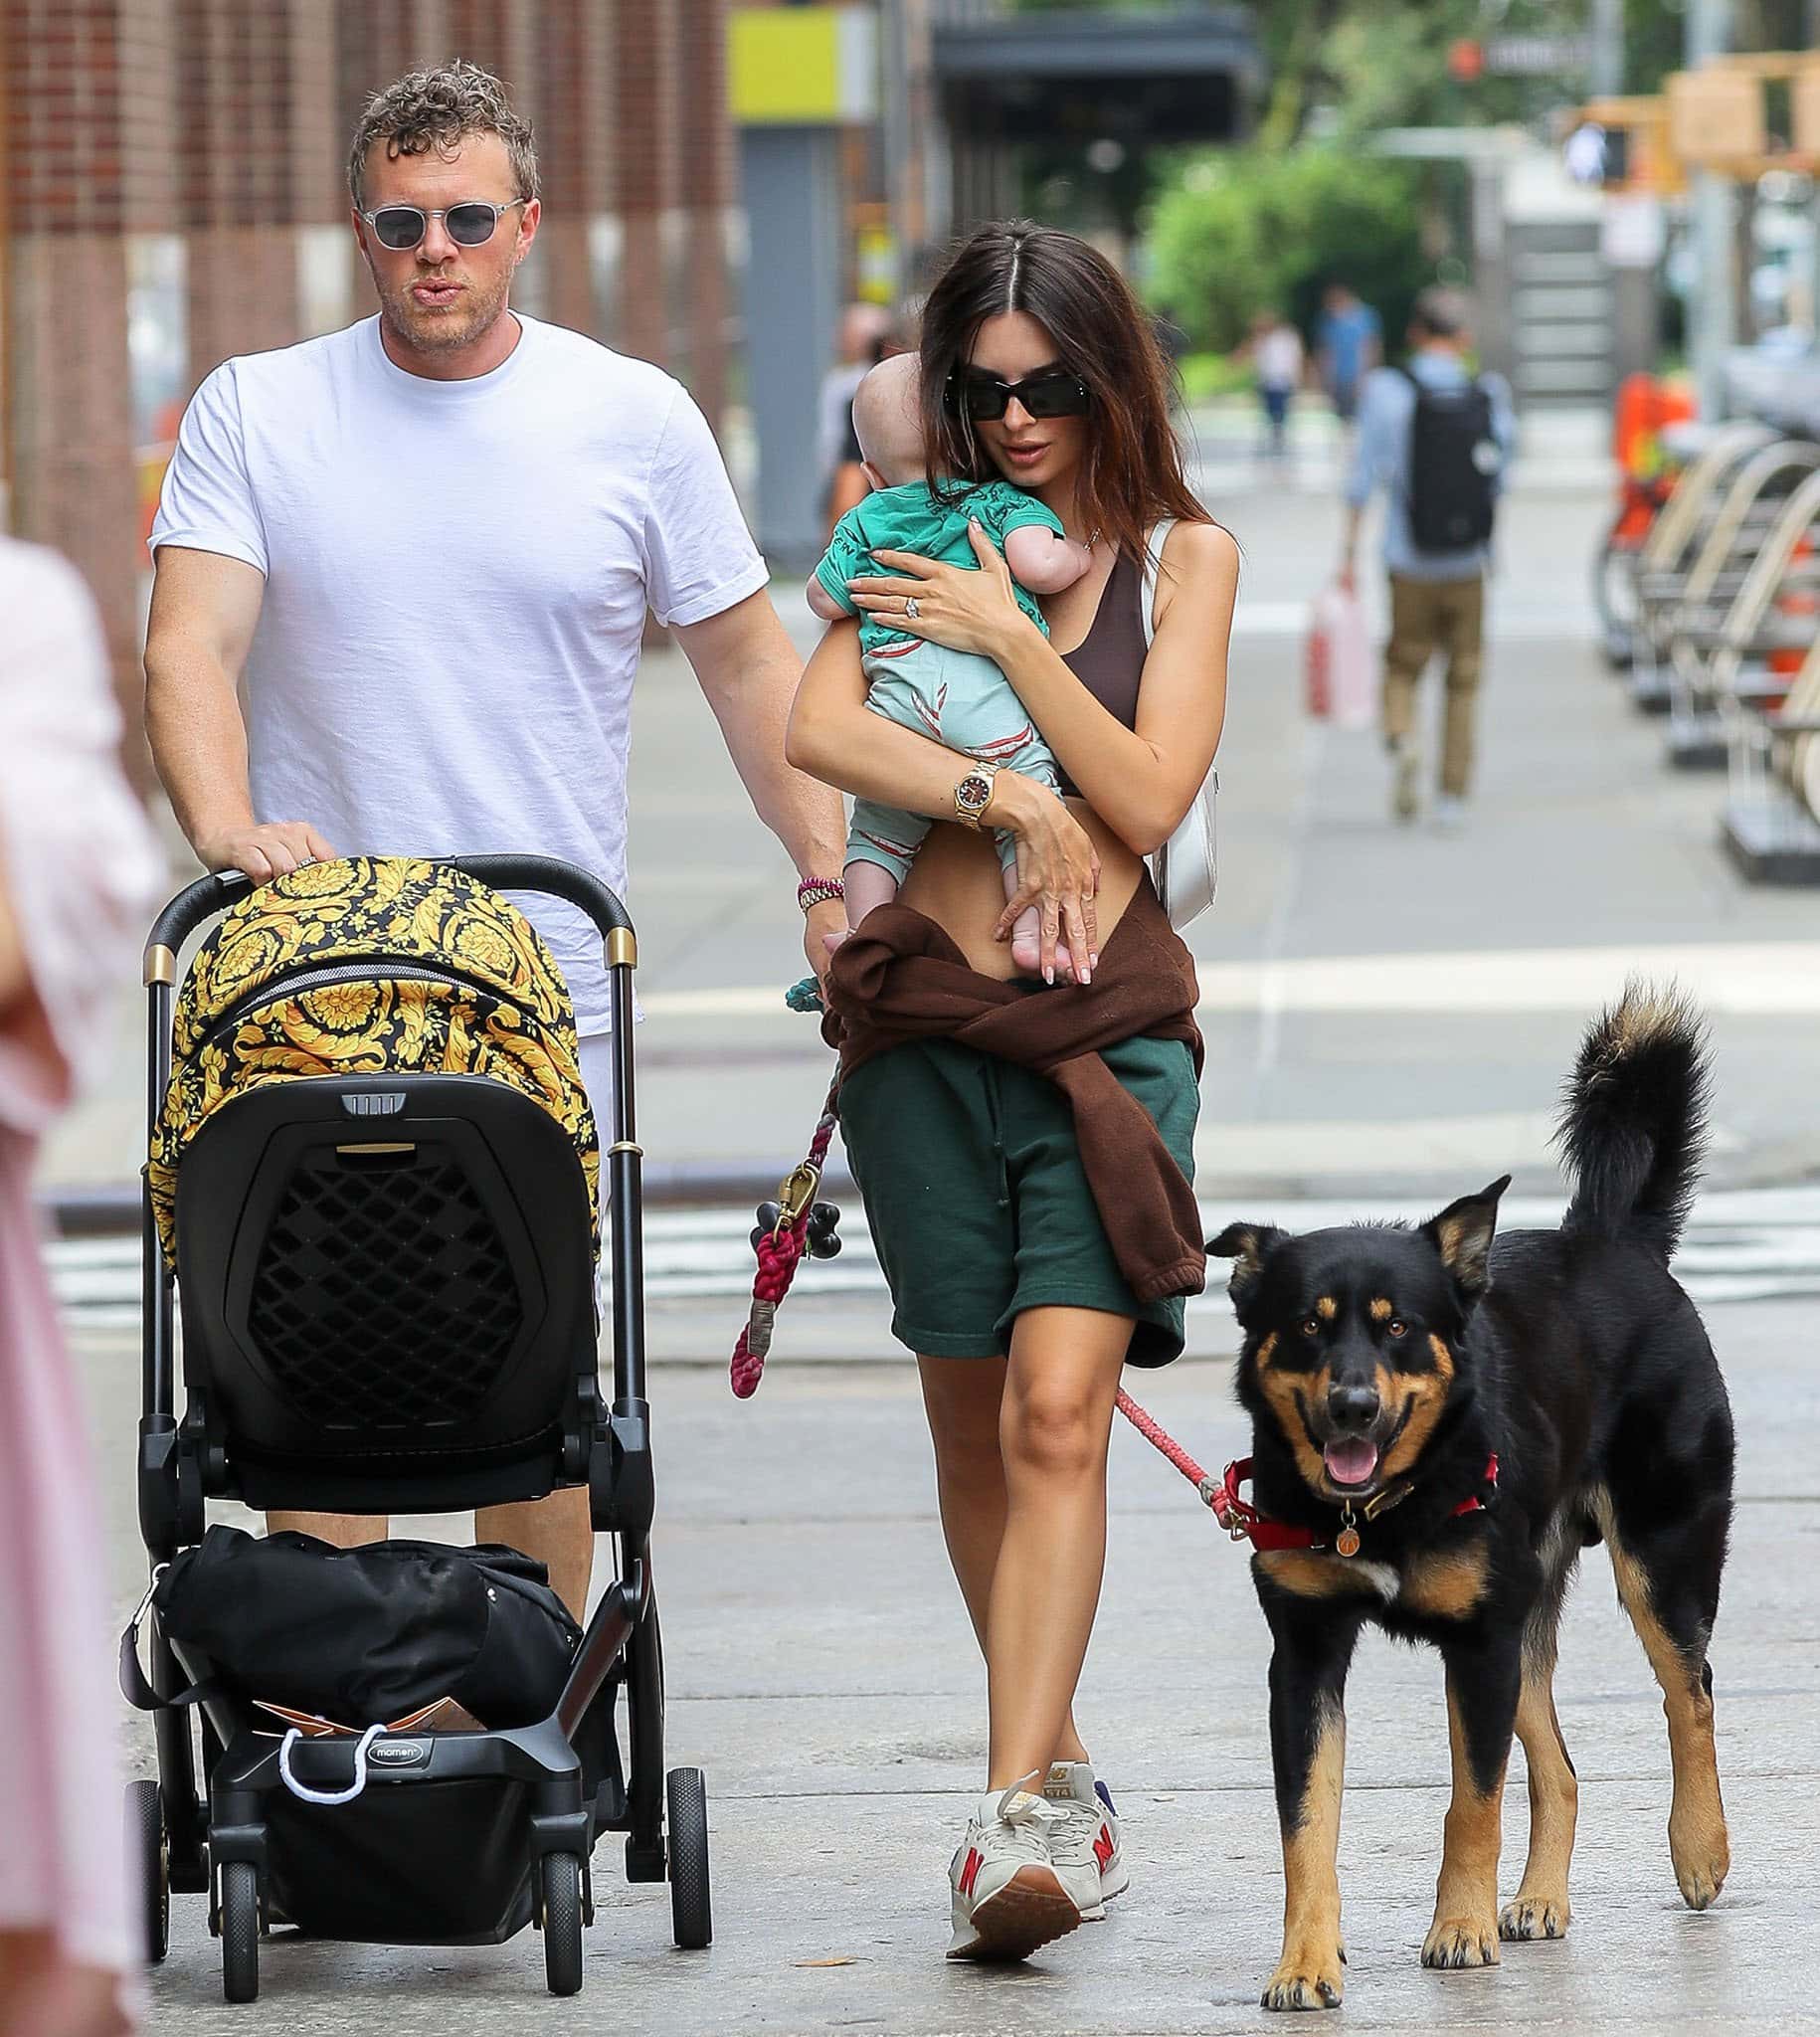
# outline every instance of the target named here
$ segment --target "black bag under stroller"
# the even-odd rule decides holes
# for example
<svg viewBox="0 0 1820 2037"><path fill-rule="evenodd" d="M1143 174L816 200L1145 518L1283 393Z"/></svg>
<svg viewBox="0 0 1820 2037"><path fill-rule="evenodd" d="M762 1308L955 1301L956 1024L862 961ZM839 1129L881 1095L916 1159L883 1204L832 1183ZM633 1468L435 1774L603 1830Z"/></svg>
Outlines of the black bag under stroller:
<svg viewBox="0 0 1820 2037"><path fill-rule="evenodd" d="M631 922L617 897L584 871L543 856L481 855L432 863L394 857L312 865L257 890L242 876L203 878L167 905L148 938L151 1160L146 1173L144 1369L137 1502L153 1584L121 1647L126 1696L154 1713L159 1778L128 1785L127 1838L145 1874L147 1955L165 1955L171 1891L207 1893L231 2001L258 1994L261 1940L276 1917L315 1937L398 1944L495 1944L536 1923L553 1993L579 1990L597 1837L624 1831L630 1881L669 1881L675 1943L699 1948L711 1939L705 1792L699 1769L663 1770L661 1653L648 1551L653 1495L643 1353L640 1163L634 1122ZM311 1682L298 1649L255 1652L310 1701L291 1709L235 1680L233 1614L247 1554L206 1528L205 1501L359 1514L426 1513L530 1500L585 1486L596 1531L616 1536L620 1564L580 1641L534 1566L508 1552L391 1544L339 1574L366 1632L401 1583L423 1631L363 1683L360 1664L325 1663ZM545 893L579 906L601 929L614 993L614 1087L604 1186L610 1215L614 1376L611 1403L598 1386L595 1290L600 1157L562 976L527 921L489 886ZM469 1680L386 1721L374 1712L459 1673ZM225 913L197 954L176 1000L177 956L188 935ZM475 1593L519 1592L490 1639ZM312 1561L295 1546L263 1553L261 1563ZM179 1305L184 1407L176 1405Z"/></svg>

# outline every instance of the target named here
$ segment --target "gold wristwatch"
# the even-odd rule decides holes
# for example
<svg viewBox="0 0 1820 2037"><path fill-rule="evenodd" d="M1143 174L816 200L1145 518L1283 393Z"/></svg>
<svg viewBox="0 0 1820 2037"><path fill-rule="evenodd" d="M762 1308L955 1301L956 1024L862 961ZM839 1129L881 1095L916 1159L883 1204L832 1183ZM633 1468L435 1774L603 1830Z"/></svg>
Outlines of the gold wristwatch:
<svg viewBox="0 0 1820 2037"><path fill-rule="evenodd" d="M979 763L955 785L953 798L957 819L964 826L979 832L992 802L999 766Z"/></svg>

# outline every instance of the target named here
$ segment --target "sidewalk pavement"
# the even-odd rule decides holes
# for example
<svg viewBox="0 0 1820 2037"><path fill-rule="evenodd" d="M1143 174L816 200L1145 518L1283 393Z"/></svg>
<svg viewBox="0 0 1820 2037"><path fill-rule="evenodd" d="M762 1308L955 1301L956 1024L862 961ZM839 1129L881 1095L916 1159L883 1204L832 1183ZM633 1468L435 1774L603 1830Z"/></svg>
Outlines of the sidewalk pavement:
<svg viewBox="0 0 1820 2037"><path fill-rule="evenodd" d="M704 1955L672 1950L664 1891L624 1886L611 1837L597 1852L598 1923L587 1935L586 1993L571 2006L545 1996L537 1936L468 1950L269 1944L257 2009L227 2010L199 1898L176 1899L172 1957L151 1981L152 2037L272 2030L293 2037L496 2037L591 2028L646 2037L852 2031L1158 2037L1284 2028L1255 2005L1279 1949L1281 1883L1266 1730L1266 1635L1245 1568L1183 1481L1121 1423L1113 1441L1111 1546L1101 1616L1082 1686L1082 1726L1124 1813L1135 1882L1111 1913L1012 1972L947 1965L946 1864L984 1766L984 1681L941 1546L913 1371L779 1366L751 1403L735 1403L715 1373L664 1370L653 1387L660 1506L653 1547L663 1605L670 1760L706 1768L713 1826L715 1945ZM1683 1909L1666 1858L1669 1765L1659 1694L1617 1608L1601 1551L1589 1552L1564 1624L1556 1699L1581 1785L1572 1928L1565 1943L1507 1946L1500 1969L1439 1975L1419 1968L1447 1798L1447 1731L1438 1658L1367 1639L1352 1677L1341 1866L1350 1956L1345 2031L1773 2034L1820 2024L1809 1978L1820 1955L1811 1867L1820 1838L1820 1660L1811 1569L1820 1545L1820 1405L1789 1374L1810 1311L1775 1302L1709 1310L1739 1420L1739 1506L1713 1663L1734 1871L1720 1904L1699 1917ZM122 1344L89 1351L122 1619L142 1581L122 1467L130 1461L132 1353ZM1242 1445L1224 1360L1199 1360L1144 1380L1140 1397L1204 1460L1217 1466ZM1507 1789L1502 1893L1515 1891L1528 1829L1520 1751ZM149 1773L149 1738L133 1718L132 1759ZM406 1531L465 1536L454 1519Z"/></svg>

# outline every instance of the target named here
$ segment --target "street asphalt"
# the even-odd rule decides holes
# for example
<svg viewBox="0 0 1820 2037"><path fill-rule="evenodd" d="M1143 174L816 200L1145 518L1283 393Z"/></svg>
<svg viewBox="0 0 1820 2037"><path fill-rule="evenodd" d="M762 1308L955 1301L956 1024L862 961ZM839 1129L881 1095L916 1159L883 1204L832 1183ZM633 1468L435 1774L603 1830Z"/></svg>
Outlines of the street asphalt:
<svg viewBox="0 0 1820 2037"><path fill-rule="evenodd" d="M584 1995L565 2005L544 1995L539 1941L453 1951L271 1944L258 2005L227 2009L198 1898L178 1898L172 1957L150 1982L150 2030L498 2034L591 2027L638 2032L1159 2033L1263 2029L1256 1996L1277 1955L1281 1885L1265 1723L1266 1636L1242 1565L1183 1483L1132 1433L1114 1438L1112 1557L1080 1716L1126 1818L1134 1886L1112 1913L1013 1972L946 1965L946 1864L984 1765L984 1681L943 1557L914 1374L889 1343L881 1294L859 1277L787 1308L770 1377L751 1404L728 1395L724 1360L742 1310L723 1278L651 1305L670 1759L707 1769L715 1837L715 1946L701 1955L672 1950L663 1891L618 1884L613 1841L602 1846ZM1678 975L1712 1010L1716 1068L1714 1183L1811 1240L1820 1157L1820 920L1813 894L1744 888L1716 847L1721 784L1664 770L1659 727L1638 719L1593 653L1587 566L1606 500L1589 439L1534 457L1507 509L1493 602L1479 799L1461 835L1389 826L1382 759L1370 734L1309 728L1300 709L1301 615L1329 566L1339 531L1324 455L1264 476L1213 428L1201 484L1247 552L1222 768L1222 898L1193 936L1207 994L1201 1195L1291 1220L1315 1199L1421 1213L1509 1169L1532 1200L1558 1192L1547 1139L1554 1096L1588 1013L1637 966ZM1719 1260L1703 1307L1729 1380L1741 1435L1738 1518L1713 1661L1734 1871L1711 1913L1684 1912L1667 1861L1668 1759L1659 1698L1595 1550L1569 1605L1556 1697L1582 1785L1573 1928L1565 1944L1507 1947L1499 1970L1441 1975L1419 1969L1446 1799L1446 1724L1436 1659L1368 1643L1354 1676L1342 1861L1351 1961L1343 2026L1378 2030L1773 2031L1814 2024L1820 1932L1811 1879L1819 1846L1820 1432L1810 1302ZM743 805L686 667L657 651L639 681L632 905L641 928L641 1135L655 1166L775 1176L803 1150L827 1076L815 1028L774 1002L796 969L788 874ZM143 1586L126 1477L136 1397L136 1346L116 1313L74 1311L106 1491L118 1613ZM1191 1315L1189 1355L1140 1394L1210 1465L1241 1452L1229 1320L1215 1298ZM124 1181L136 1163L137 1007L123 997L119 1065L50 1154L51 1185ZM1515 1889L1527 1820L1519 1753L1507 1801L1504 1894ZM737 1276L743 1216L717 1218ZM145 1773L149 1742L132 1720L128 1759Z"/></svg>

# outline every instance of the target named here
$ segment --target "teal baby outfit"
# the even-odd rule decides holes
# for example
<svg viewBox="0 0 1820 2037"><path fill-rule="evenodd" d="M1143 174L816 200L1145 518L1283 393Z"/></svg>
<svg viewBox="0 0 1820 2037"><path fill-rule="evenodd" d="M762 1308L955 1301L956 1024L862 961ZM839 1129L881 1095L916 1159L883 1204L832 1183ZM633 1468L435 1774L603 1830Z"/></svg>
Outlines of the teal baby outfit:
<svg viewBox="0 0 1820 2037"><path fill-rule="evenodd" d="M947 648L892 626L889 620L858 611L845 584L853 576L890 575L872 556L879 550L909 552L933 561L979 570L968 521L976 518L999 549L1012 530L1037 524L1063 535L1060 520L1037 498L1001 479L936 493L925 480L874 492L840 519L815 575L821 588L849 613L859 613L861 660L868 681L867 708L975 760L1012 768L1060 793L1056 762L1001 668L989 657ZM901 884L933 822L862 798L854 806L846 859L879 863ZM1018 605L1046 636L1048 628L1032 595L1012 580ZM1002 867L1014 864L1014 839L1005 831L995 831Z"/></svg>

